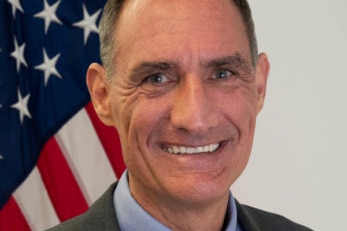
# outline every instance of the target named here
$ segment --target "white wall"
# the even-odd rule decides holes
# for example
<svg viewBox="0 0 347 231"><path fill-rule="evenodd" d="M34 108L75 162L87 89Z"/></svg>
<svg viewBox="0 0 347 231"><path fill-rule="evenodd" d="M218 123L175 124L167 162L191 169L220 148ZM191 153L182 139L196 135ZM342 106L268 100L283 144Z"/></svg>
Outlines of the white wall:
<svg viewBox="0 0 347 231"><path fill-rule="evenodd" d="M315 230L346 230L347 186L347 52L347 0L249 0L253 10L260 50L267 53L271 62L271 71L265 108L259 117L254 147L249 165L244 173L233 187L234 195L242 202L267 210L282 214Z"/></svg>

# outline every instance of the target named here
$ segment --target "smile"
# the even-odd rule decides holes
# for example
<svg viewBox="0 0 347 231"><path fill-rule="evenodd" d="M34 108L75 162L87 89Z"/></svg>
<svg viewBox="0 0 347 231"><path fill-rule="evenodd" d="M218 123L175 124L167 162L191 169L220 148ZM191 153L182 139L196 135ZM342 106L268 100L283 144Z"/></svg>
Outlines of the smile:
<svg viewBox="0 0 347 231"><path fill-rule="evenodd" d="M165 148L164 150L171 154L181 155L184 154L192 154L207 153L211 153L216 151L220 146L220 144L216 143L217 144L212 144L204 146L196 147L177 146L173 146Z"/></svg>

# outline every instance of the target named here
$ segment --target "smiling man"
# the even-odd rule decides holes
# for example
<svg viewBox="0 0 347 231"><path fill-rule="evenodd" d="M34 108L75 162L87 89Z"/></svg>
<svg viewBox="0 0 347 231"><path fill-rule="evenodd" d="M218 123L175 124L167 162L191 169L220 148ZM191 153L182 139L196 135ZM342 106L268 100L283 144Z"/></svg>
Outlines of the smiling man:
<svg viewBox="0 0 347 231"><path fill-rule="evenodd" d="M100 26L101 54L103 65L93 64L88 68L87 83L96 112L105 124L116 127L120 136L123 154L127 169L120 181L111 187L85 214L58 226L53 230L120 230L124 231L147 230L200 230L245 230L310 230L280 216L239 204L231 194L230 187L240 175L246 166L251 151L257 116L263 105L269 68L269 63L266 54L258 55L253 23L248 3L243 0L131 0L123 1L109 0L105 7Z"/></svg>

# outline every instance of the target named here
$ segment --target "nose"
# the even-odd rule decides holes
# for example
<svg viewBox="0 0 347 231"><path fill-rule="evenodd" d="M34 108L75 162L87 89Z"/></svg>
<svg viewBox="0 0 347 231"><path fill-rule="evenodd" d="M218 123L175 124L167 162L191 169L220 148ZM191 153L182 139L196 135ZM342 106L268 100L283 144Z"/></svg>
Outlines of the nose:
<svg viewBox="0 0 347 231"><path fill-rule="evenodd" d="M196 76L188 76L182 80L176 90L175 101L173 104L173 107L171 111L171 123L174 128L179 130L183 130L189 133L197 135L202 134L208 131L217 126L218 122L218 117L217 102L213 102L213 91L208 84L205 83Z"/></svg>

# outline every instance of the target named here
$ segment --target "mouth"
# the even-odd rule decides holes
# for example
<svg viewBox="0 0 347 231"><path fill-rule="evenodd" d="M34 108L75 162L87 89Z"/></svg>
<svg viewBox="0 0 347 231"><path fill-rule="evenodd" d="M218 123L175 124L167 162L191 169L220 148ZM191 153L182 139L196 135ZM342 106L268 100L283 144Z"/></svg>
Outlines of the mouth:
<svg viewBox="0 0 347 231"><path fill-rule="evenodd" d="M221 147L221 143L213 143L215 144L211 144L203 146L196 147L182 146L177 146L175 145L164 147L163 150L171 154L178 155L191 155L205 153L211 153L215 152Z"/></svg>

